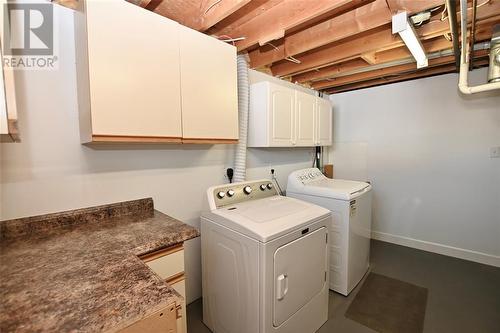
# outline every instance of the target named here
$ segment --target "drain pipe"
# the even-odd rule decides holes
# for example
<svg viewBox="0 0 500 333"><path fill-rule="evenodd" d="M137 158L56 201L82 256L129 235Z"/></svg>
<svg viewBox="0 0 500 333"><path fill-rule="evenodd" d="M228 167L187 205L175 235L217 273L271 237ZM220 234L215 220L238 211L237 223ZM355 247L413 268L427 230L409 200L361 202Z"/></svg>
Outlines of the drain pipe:
<svg viewBox="0 0 500 333"><path fill-rule="evenodd" d="M246 180L246 162L247 140L248 124L249 102L249 88L248 65L248 55L244 54L237 55L238 96L239 129L239 141L236 147L235 158L234 182L241 182Z"/></svg>
<svg viewBox="0 0 500 333"><path fill-rule="evenodd" d="M467 42L467 12L468 8L467 4L467 0L460 0L461 10L461 62L460 67L459 82L458 86L460 91L464 94L473 94L475 93L500 89L500 82L491 83L475 86L469 86L468 81L469 61L468 61L470 50L469 46ZM453 15L450 12L449 15Z"/></svg>

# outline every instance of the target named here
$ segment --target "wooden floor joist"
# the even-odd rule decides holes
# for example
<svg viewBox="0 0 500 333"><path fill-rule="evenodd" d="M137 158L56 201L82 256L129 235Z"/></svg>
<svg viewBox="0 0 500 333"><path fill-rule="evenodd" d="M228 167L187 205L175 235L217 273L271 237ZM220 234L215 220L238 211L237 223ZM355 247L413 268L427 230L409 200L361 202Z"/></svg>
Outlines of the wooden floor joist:
<svg viewBox="0 0 500 333"><path fill-rule="evenodd" d="M444 0L271 0L126 0L219 39L239 39L232 42L240 52L248 53L251 68L258 69L284 79L327 92L335 92L391 82L449 71L448 62L453 45L450 36L450 29ZM425 11L429 20L414 23L414 27L430 59L430 68L414 72L415 65L411 54L399 36L391 31L392 15L405 10L410 16ZM476 41L490 41L493 25L500 23L500 0L484 0L477 6ZM469 0L469 9L473 4Z"/></svg>
<svg viewBox="0 0 500 333"><path fill-rule="evenodd" d="M396 73L373 79L367 81L355 82L325 90L326 93L331 94L349 91L364 88L372 87L384 84L399 82L436 75L455 72L455 66L453 62L448 64L421 70L414 70L413 72L401 73ZM484 58L476 60L477 67L481 67L487 65L489 61L488 59L483 57Z"/></svg>

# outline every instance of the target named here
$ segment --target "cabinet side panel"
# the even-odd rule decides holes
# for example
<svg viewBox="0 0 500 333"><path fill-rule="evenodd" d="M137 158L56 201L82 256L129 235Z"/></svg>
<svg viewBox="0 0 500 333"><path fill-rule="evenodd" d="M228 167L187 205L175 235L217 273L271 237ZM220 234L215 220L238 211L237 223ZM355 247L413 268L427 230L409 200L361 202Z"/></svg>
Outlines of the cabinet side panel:
<svg viewBox="0 0 500 333"><path fill-rule="evenodd" d="M266 82L259 83L253 84L250 87L250 102L249 113L248 136L248 147L265 147L269 145L269 130L268 126L269 100L269 90Z"/></svg>
<svg viewBox="0 0 500 333"><path fill-rule="evenodd" d="M85 1L79 1L74 16L75 42L76 77L77 79L77 97L79 113L79 117L80 139L82 143L88 143L92 141L91 108L89 80L88 46L87 41L87 23L85 11Z"/></svg>

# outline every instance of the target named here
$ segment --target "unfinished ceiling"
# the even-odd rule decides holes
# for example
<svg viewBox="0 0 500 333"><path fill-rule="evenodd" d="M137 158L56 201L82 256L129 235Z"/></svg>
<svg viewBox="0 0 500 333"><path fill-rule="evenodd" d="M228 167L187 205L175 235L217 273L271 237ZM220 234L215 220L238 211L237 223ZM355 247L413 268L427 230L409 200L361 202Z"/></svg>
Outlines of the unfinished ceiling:
<svg viewBox="0 0 500 333"><path fill-rule="evenodd" d="M328 93L334 93L456 71L456 67L447 9L443 0L150 0L127 0L133 3L195 29L223 40L232 40L239 52L248 52L251 67ZM415 61L399 36L391 34L391 16L400 11L406 11L411 15L426 11L430 13L430 18L414 25L429 58L429 67L417 70ZM474 38L476 43L490 40L493 25L500 23L500 0L471 0L468 18L475 7L476 15ZM474 55L474 67L487 65L488 44L480 45Z"/></svg>

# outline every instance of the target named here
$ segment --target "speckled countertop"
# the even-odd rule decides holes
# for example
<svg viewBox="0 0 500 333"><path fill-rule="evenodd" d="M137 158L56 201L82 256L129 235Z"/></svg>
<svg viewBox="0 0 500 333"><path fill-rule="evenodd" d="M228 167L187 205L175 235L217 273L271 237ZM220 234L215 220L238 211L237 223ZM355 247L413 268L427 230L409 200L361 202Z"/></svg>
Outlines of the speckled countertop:
<svg viewBox="0 0 500 333"><path fill-rule="evenodd" d="M115 332L168 305L180 301L180 296L141 261L137 256L174 245L200 235L197 230L181 222L154 210L152 198L66 212L0 222L0 332Z"/></svg>

